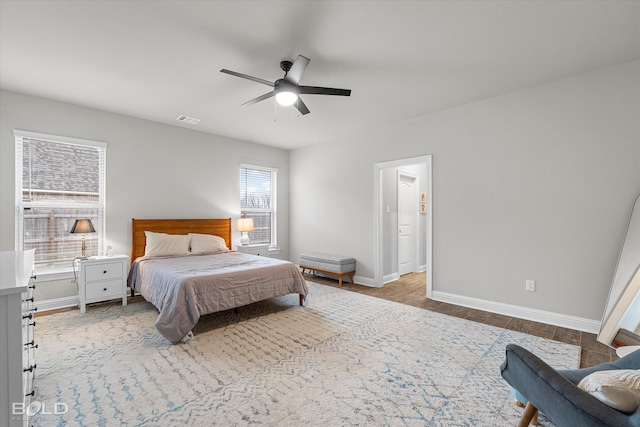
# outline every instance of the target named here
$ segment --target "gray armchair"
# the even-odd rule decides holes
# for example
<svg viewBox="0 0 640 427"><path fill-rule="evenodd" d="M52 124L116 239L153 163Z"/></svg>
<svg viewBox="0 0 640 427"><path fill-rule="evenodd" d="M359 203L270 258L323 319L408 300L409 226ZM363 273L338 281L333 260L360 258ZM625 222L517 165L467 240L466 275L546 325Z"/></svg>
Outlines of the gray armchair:
<svg viewBox="0 0 640 427"><path fill-rule="evenodd" d="M640 406L633 414L626 414L608 406L577 387L581 379L596 371L618 369L640 369L640 349L614 362L600 364L593 367L573 370L555 370L539 358L520 346L509 344L506 348L506 359L501 368L502 377L528 401L519 427L528 426L539 410L559 427L626 427L631 426L640 427Z"/></svg>

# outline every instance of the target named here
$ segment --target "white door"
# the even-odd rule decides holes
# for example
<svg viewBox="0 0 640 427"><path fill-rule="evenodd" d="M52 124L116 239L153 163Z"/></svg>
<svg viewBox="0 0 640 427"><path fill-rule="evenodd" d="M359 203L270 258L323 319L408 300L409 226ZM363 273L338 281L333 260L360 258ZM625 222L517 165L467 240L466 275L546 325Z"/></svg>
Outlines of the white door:
<svg viewBox="0 0 640 427"><path fill-rule="evenodd" d="M418 206L417 177L408 173L398 172L398 272L400 276L406 274L416 272L416 236L417 232L416 225L417 223L416 218L418 214Z"/></svg>

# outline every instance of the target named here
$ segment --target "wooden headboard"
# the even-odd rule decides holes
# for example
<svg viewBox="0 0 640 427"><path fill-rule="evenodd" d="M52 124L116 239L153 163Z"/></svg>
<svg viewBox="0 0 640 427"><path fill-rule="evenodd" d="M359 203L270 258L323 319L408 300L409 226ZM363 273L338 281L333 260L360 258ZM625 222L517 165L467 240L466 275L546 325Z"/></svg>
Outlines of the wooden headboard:
<svg viewBox="0 0 640 427"><path fill-rule="evenodd" d="M131 262L145 254L146 237L144 232L147 231L170 234L184 234L193 233L217 235L223 238L228 248L231 249L231 218L219 219L140 219L132 218L132 233Z"/></svg>

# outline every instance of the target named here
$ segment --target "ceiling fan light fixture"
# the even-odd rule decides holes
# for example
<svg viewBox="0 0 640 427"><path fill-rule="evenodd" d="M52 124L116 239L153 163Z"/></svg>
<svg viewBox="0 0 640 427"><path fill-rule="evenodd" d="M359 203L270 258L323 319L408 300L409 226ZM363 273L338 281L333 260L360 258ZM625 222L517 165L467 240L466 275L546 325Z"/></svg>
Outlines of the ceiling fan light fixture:
<svg viewBox="0 0 640 427"><path fill-rule="evenodd" d="M288 91L281 91L277 93L276 93L275 97L277 102L281 105L284 106L290 106L294 104L297 100L297 96L294 92Z"/></svg>
<svg viewBox="0 0 640 427"><path fill-rule="evenodd" d="M294 105L300 114L305 115L310 113L308 108L299 96L301 94L309 95L313 94L318 95L350 96L352 90L325 87L307 86L300 86L300 81L305 70L309 64L310 59L299 54L297 58L294 62L288 61L281 61L280 66L285 73L284 77L273 82L248 75L225 69L219 70L223 73L249 80L269 86L274 89L270 92L266 93L242 104L243 105L250 105L275 97L277 102L274 105L290 106Z"/></svg>

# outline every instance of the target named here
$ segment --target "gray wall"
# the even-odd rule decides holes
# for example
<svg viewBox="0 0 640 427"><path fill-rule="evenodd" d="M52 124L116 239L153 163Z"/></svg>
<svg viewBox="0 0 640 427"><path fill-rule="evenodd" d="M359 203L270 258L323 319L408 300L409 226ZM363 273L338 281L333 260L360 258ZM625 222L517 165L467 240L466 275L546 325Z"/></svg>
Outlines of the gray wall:
<svg viewBox="0 0 640 427"><path fill-rule="evenodd" d="M14 250L15 231L14 202L14 144L13 129L17 129L107 142L106 181L106 243L114 248L111 253L130 253L131 218L239 218L239 164L244 163L278 168L278 241L281 251L278 257L288 259L289 188L289 151L282 150L97 110L1 90L0 97L0 250ZM36 300L66 297L78 293L74 286L66 279L37 287ZM234 244L239 241L239 233L234 233Z"/></svg>
<svg viewBox="0 0 640 427"><path fill-rule="evenodd" d="M301 252L315 250L341 253L357 258L357 276L373 277L374 163L433 154L433 290L437 291L600 321L631 207L640 189L640 61L636 61L439 112L382 129L369 130L344 139L291 151L290 160L291 239L290 254L295 261ZM524 292L525 279L536 280L536 293Z"/></svg>

